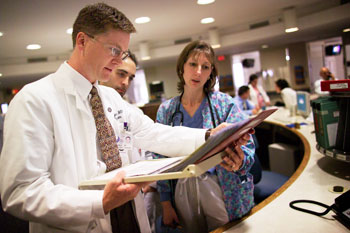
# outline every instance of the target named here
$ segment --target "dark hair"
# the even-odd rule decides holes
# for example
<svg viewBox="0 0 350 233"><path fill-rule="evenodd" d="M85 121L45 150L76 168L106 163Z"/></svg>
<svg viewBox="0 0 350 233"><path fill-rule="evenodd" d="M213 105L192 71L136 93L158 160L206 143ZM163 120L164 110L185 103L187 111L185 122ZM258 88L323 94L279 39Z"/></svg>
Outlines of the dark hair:
<svg viewBox="0 0 350 233"><path fill-rule="evenodd" d="M215 55L214 51L211 46L207 43L203 41L193 41L186 46L181 53L177 61L177 66L176 68L177 74L180 80L177 85L177 89L181 94L184 90L184 88L185 82L183 77L184 69L184 65L187 61L190 55L194 56L200 53L204 53L207 58L211 64L212 66L212 70L210 76L210 77L205 84L203 88L205 93L208 93L213 90L213 88L216 82L216 78L218 74L218 70L215 61Z"/></svg>
<svg viewBox="0 0 350 233"><path fill-rule="evenodd" d="M250 74L249 80L249 84L251 84L251 82L252 82L257 79L258 79L258 76L256 74L252 74L251 76Z"/></svg>
<svg viewBox="0 0 350 233"><path fill-rule="evenodd" d="M280 79L276 81L275 84L281 89L279 90L283 90L285 88L289 87L289 85L287 81L283 79Z"/></svg>
<svg viewBox="0 0 350 233"><path fill-rule="evenodd" d="M240 96L249 91L249 87L247 86L241 86L238 91L238 95Z"/></svg>
<svg viewBox="0 0 350 233"><path fill-rule="evenodd" d="M129 57L135 64L137 68L138 65L138 62L134 53L133 53L129 50L128 49Z"/></svg>
<svg viewBox="0 0 350 233"><path fill-rule="evenodd" d="M108 5L104 3L97 3L95 4L88 5L82 9L80 11L73 25L73 34L72 32L73 47L75 47L77 34L80 32L84 32L92 36L99 34L104 33L111 28L121 30L125 32L130 33L137 32L130 20L121 12L115 8Z"/></svg>

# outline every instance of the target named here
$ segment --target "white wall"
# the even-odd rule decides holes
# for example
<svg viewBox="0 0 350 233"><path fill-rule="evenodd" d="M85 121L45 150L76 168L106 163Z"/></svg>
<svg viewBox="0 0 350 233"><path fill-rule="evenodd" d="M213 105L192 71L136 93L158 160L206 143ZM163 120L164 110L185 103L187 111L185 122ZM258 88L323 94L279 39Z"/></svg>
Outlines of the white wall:
<svg viewBox="0 0 350 233"><path fill-rule="evenodd" d="M248 85L250 75L257 73L261 71L260 56L258 51L254 51L248 53L236 54L232 56L232 67L233 77L235 89L237 91L240 87L244 85ZM254 66L252 67L246 68L248 67L243 67L242 62L245 59L254 59ZM259 78L259 82L261 82L261 78L260 80Z"/></svg>
<svg viewBox="0 0 350 233"><path fill-rule="evenodd" d="M289 63L290 83L292 87L297 90L300 89L310 89L309 73L308 68L308 61L307 57L306 44L304 43L296 43L288 45L288 47L290 59ZM304 81L304 83L300 84L296 83L296 78L295 67L300 65L303 69Z"/></svg>
<svg viewBox="0 0 350 233"><path fill-rule="evenodd" d="M342 49L340 54L339 55L331 56L325 56L324 58L324 62L325 66L329 68L330 70L334 75L336 79L344 79L345 77L343 60L344 56L343 49ZM342 38L340 37L335 37L337 38L333 38L326 40L325 41L325 46L337 44L342 44Z"/></svg>
<svg viewBox="0 0 350 233"><path fill-rule="evenodd" d="M350 63L350 44L348 44L345 46L346 58L346 62ZM350 79L350 66L347 66L346 68L347 78Z"/></svg>
<svg viewBox="0 0 350 233"><path fill-rule="evenodd" d="M266 91L274 91L275 89L275 81L279 79L286 79L290 84L289 76L288 67L287 63L285 59L285 47L278 47L276 48L269 48L260 50L260 52L261 66L262 70L272 70L273 72L273 76L261 79L262 80L264 85L263 85Z"/></svg>
<svg viewBox="0 0 350 233"><path fill-rule="evenodd" d="M138 69L135 74L135 77L133 81L130 85L129 88L126 93L127 99L130 103L134 103L138 105L142 105L147 103L149 102L149 98L145 74L143 69Z"/></svg>
<svg viewBox="0 0 350 233"><path fill-rule="evenodd" d="M287 80L291 87L296 90L301 89L308 89L310 86L308 66L307 58L306 47L305 43L297 43L279 47L269 48L260 50L261 66L262 70L273 70L273 76L262 79L266 91L275 91L275 81L279 79L283 79ZM302 66L304 71L304 84L296 84L295 77L295 66ZM286 48L288 48L290 60L286 62Z"/></svg>
<svg viewBox="0 0 350 233"><path fill-rule="evenodd" d="M324 66L328 68L334 75L336 79L344 79L345 77L343 59L344 58L343 51L338 55L334 56L325 56L325 52L324 50L326 45L342 44L342 40L341 37L336 37L334 38L330 38L328 39L311 42L307 44L307 52L309 64L310 76L310 85L312 90L314 90L313 84L316 80L320 79L320 74L319 76L320 69Z"/></svg>
<svg viewBox="0 0 350 233"><path fill-rule="evenodd" d="M323 55L323 41L315 41L317 42L312 42L307 44L308 64L309 67L310 81L311 90L313 91L314 89L314 82L320 78L319 72L322 66L323 67L324 66Z"/></svg>

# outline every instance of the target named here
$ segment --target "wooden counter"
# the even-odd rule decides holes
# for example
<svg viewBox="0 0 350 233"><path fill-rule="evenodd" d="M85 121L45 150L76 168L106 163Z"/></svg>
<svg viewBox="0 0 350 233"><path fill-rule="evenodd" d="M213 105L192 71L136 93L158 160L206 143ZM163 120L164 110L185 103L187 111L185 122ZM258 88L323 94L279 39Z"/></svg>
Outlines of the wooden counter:
<svg viewBox="0 0 350 233"><path fill-rule="evenodd" d="M301 163L295 172L285 184L272 195L253 208L249 214L240 220L229 223L213 231L214 233L223 232L231 233L234 232L252 232L256 233L264 232L268 233L277 232L312 232L319 233L321 232L334 233L350 232L347 228L333 218L334 213L332 211L322 218L291 209L288 204L293 200L302 199L306 199L318 201L329 205L333 204L335 198L340 195L329 191L333 186L340 185L349 189L350 185L350 164L344 162L336 161L321 154L316 149L316 144L313 124L303 126L299 129L291 129L285 126L285 124L299 122L306 122L304 118L298 117L289 118L287 110L281 109L267 119L268 123L285 129L299 137L301 139L304 149L304 154ZM324 208L308 205L303 207L322 212Z"/></svg>

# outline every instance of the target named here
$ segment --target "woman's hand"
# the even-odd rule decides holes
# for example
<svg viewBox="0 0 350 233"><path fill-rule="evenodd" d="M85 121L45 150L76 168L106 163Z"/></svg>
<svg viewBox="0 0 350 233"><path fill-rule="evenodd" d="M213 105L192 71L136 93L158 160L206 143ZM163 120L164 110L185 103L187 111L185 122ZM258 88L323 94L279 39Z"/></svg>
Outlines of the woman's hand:
<svg viewBox="0 0 350 233"><path fill-rule="evenodd" d="M241 148L241 146L246 145L248 141L250 138L250 134L254 134L255 133L254 129L252 129L247 133L245 134L229 147L225 148L226 156L223 157L223 161L220 165L226 169L228 171L238 171L241 167L243 163L244 159L244 154ZM230 125L226 123L223 123L218 126L215 130L218 129L220 130L228 125ZM210 132L214 134L218 132L213 130Z"/></svg>
<svg viewBox="0 0 350 233"><path fill-rule="evenodd" d="M179 223L179 221L175 210L172 206L170 201L165 201L161 202L161 203L163 211L163 224L166 226L173 227L171 228L176 228L176 227Z"/></svg>
<svg viewBox="0 0 350 233"><path fill-rule="evenodd" d="M223 162L222 162L219 164L223 167L228 171L232 171L234 172L240 169L243 163L244 159L244 154L240 146L236 145L232 150L230 147L225 148L226 156L223 157Z"/></svg>

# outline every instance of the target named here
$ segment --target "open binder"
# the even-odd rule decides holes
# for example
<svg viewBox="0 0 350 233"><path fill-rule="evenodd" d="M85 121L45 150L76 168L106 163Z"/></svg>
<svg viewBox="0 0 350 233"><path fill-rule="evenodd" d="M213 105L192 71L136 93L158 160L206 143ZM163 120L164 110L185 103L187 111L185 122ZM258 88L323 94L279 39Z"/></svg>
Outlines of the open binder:
<svg viewBox="0 0 350 233"><path fill-rule="evenodd" d="M174 179L190 177L196 177L201 175L211 168L220 163L225 155L224 151L226 147L230 146L244 134L259 124L270 115L278 109L275 108L263 111L257 116L226 127L218 132L214 135L209 137L207 141L190 155L181 157L139 161L133 164L114 170L92 179L81 182L78 189L94 189L103 188L105 184L115 176L119 171L125 171L126 175L124 179L126 183L132 183L152 181Z"/></svg>

